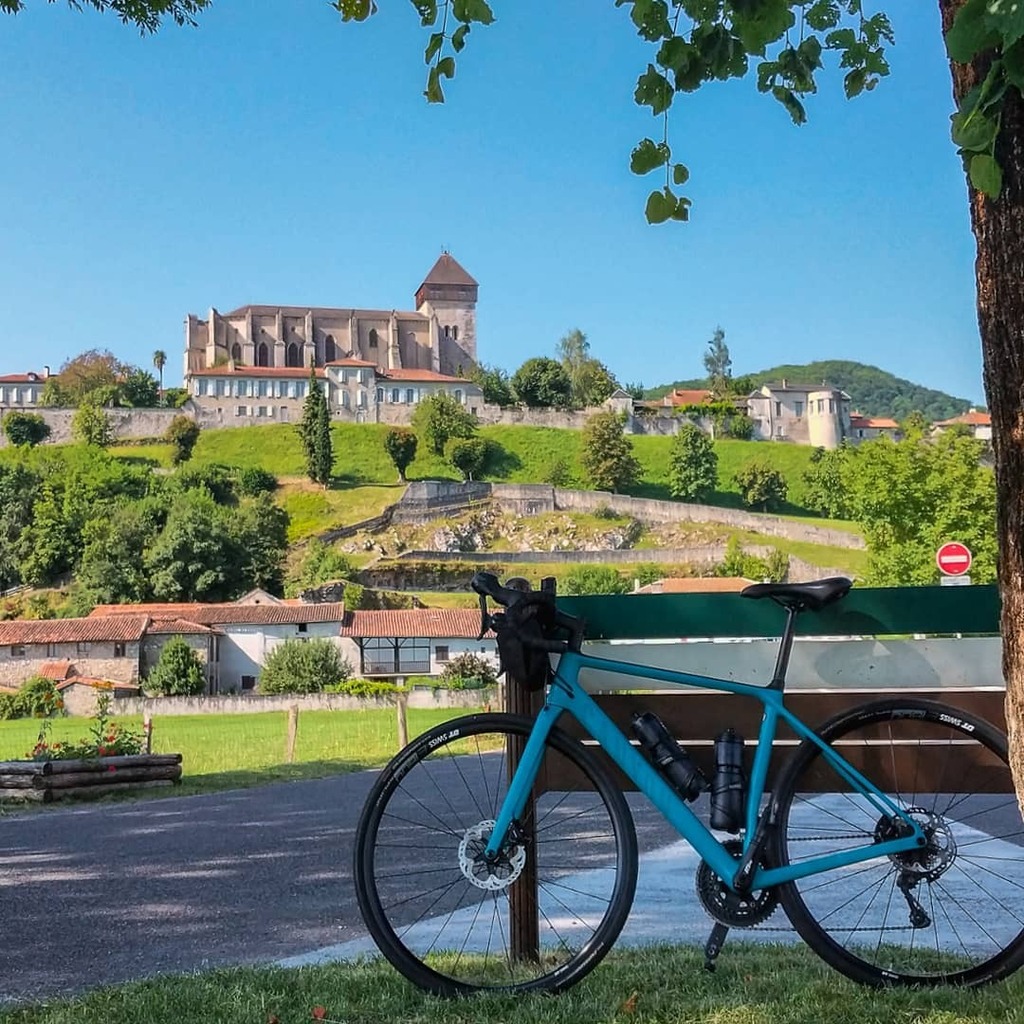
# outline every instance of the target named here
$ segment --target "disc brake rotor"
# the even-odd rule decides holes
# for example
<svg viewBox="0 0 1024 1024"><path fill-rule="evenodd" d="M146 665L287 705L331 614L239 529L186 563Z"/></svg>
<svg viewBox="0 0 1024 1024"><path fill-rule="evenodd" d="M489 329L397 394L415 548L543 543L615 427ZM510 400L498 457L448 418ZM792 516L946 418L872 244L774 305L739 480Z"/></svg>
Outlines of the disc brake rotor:
<svg viewBox="0 0 1024 1024"><path fill-rule="evenodd" d="M492 820L484 820L466 830L458 849L459 865L462 872L470 883L481 890L498 891L508 887L520 876L526 861L526 853L523 844L507 845L490 862L485 855L486 846L496 823Z"/></svg>

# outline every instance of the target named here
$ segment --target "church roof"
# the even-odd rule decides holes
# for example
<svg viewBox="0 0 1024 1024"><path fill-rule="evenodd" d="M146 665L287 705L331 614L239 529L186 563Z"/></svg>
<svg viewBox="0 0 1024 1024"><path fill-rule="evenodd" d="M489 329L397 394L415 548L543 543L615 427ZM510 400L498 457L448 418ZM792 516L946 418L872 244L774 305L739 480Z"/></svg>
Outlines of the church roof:
<svg viewBox="0 0 1024 1024"><path fill-rule="evenodd" d="M441 285L478 286L478 282L447 252L443 252L425 278L422 285Z"/></svg>
<svg viewBox="0 0 1024 1024"><path fill-rule="evenodd" d="M361 320L373 319L387 321L393 315L401 319L411 319L421 321L427 319L423 313L409 311L362 309L351 307L320 307L247 304L224 313L217 311L219 316L226 318L242 317L249 313L255 316L276 316L278 312L287 317L304 317L308 311L315 318L327 317L345 319L352 317Z"/></svg>

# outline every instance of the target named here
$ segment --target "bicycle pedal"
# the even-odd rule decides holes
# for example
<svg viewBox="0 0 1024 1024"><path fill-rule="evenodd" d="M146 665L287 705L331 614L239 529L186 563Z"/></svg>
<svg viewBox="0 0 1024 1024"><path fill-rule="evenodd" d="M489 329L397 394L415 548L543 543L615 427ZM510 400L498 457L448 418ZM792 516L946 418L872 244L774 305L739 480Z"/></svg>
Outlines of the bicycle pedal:
<svg viewBox="0 0 1024 1024"><path fill-rule="evenodd" d="M716 961L722 949L730 927L717 921L704 947L705 958L704 967L706 971L713 973L716 969Z"/></svg>

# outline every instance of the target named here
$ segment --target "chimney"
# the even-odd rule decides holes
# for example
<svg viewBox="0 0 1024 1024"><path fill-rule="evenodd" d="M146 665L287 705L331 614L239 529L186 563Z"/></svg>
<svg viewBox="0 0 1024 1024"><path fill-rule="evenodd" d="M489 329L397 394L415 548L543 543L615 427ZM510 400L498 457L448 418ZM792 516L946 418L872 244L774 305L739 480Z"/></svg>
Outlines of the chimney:
<svg viewBox="0 0 1024 1024"><path fill-rule="evenodd" d="M781 382L783 390L787 387L788 383L787 378L783 377Z"/></svg>
<svg viewBox="0 0 1024 1024"><path fill-rule="evenodd" d="M43 366L43 376L44 380L50 377L50 366Z"/></svg>

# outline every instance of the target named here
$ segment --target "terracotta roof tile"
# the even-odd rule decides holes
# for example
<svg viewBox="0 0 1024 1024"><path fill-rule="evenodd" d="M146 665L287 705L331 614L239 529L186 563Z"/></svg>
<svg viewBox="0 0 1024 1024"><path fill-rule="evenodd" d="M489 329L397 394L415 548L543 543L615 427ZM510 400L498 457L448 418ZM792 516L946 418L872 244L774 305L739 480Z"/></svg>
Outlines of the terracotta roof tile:
<svg viewBox="0 0 1024 1024"><path fill-rule="evenodd" d="M898 429L899 425L896 421L890 418L878 417L867 417L851 415L851 427L856 428L889 429Z"/></svg>
<svg viewBox="0 0 1024 1024"><path fill-rule="evenodd" d="M363 367L376 369L377 364L373 362L352 357L335 360L325 364L329 367L333 366L346 367Z"/></svg>
<svg viewBox="0 0 1024 1024"><path fill-rule="evenodd" d="M958 416L937 423L936 426L950 426L958 424L964 424L972 426L991 426L991 417L989 413L972 410Z"/></svg>
<svg viewBox="0 0 1024 1024"><path fill-rule="evenodd" d="M412 638L452 638L475 639L479 633L480 612L470 609L429 609L377 611L353 611L347 618L341 630L341 636L366 638L379 637Z"/></svg>
<svg viewBox="0 0 1024 1024"><path fill-rule="evenodd" d="M0 384L14 384L45 383L46 379L43 374L28 372L29 373L0 375Z"/></svg>
<svg viewBox="0 0 1024 1024"><path fill-rule="evenodd" d="M74 664L68 660L54 661L45 663L38 671L38 675L51 680L56 681L63 680L77 674L77 670Z"/></svg>
<svg viewBox="0 0 1024 1024"><path fill-rule="evenodd" d="M227 365L222 366L190 371L190 376L209 377L240 377L265 378L304 379L309 377L309 369L298 367L237 367L233 369ZM325 374L323 368L316 368L315 372L316 378L323 378Z"/></svg>
<svg viewBox="0 0 1024 1024"><path fill-rule="evenodd" d="M93 609L89 619L117 619L134 615L152 616L155 621L179 620L206 626L237 624L270 625L341 622L344 617L344 604L334 603L291 605L245 604L157 603L130 605L101 605Z"/></svg>
<svg viewBox="0 0 1024 1024"><path fill-rule="evenodd" d="M154 619L147 629L147 634L166 635L212 634L219 632L206 625L178 618L172 619Z"/></svg>
<svg viewBox="0 0 1024 1024"><path fill-rule="evenodd" d="M0 645L15 644L38 644L88 642L138 642L144 634L149 621L147 615L136 613L101 618L40 620L23 620L0 622Z"/></svg>
<svg viewBox="0 0 1024 1024"><path fill-rule="evenodd" d="M462 378L444 375L431 370L421 369L406 369L397 368L380 371L378 375L388 380L403 381L440 382L464 384L470 387L480 387L473 382Z"/></svg>

